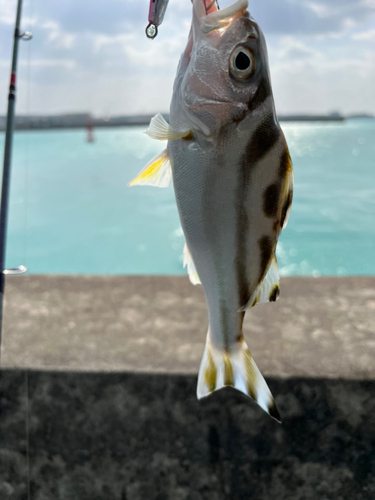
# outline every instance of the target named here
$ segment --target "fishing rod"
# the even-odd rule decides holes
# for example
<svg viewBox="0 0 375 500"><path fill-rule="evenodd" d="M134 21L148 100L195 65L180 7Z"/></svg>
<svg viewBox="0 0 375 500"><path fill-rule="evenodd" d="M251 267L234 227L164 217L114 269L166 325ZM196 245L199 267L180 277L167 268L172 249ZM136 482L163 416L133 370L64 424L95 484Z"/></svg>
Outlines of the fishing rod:
<svg viewBox="0 0 375 500"><path fill-rule="evenodd" d="M1 340L3 316L3 309L5 282L5 275L15 275L24 273L27 269L23 266L11 269L5 269L6 243L9 199L11 163L12 147L14 128L15 102L16 96L16 80L18 52L18 44L20 39L25 40L30 40L33 35L29 32L20 33L20 27L22 4L22 0L18 0L17 7L13 47L11 72L8 99L7 118L6 125L4 155L0 209L0 356L1 354Z"/></svg>

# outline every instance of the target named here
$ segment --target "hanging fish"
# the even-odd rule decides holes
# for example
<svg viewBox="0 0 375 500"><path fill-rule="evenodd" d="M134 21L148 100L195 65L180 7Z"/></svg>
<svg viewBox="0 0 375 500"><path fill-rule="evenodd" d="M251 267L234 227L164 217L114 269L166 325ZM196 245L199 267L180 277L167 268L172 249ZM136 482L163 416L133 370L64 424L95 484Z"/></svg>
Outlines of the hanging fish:
<svg viewBox="0 0 375 500"><path fill-rule="evenodd" d="M253 398L270 415L280 422L280 417L271 393L248 349L242 330L245 311L259 303L276 301L279 295L279 276L275 253L277 240L288 219L293 193L293 173L291 160L285 139L276 117L269 72L266 44L263 33L247 11L248 0L239 0L223 10L212 9L208 15L204 0L193 0L193 18L188 43L179 63L170 110L170 126L159 113L152 119L147 132L150 137L168 141L167 148L149 163L129 185L168 186L172 176L181 223L186 239L184 258L192 283L202 283L208 308L209 324L207 339L198 378L197 397L201 398L224 386L232 386Z"/></svg>

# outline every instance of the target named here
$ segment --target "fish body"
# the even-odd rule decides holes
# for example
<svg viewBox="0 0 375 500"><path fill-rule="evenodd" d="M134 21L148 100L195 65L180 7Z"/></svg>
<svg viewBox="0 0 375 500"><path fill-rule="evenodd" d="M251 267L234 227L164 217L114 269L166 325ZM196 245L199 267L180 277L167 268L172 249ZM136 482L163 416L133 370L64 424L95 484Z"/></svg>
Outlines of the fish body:
<svg viewBox="0 0 375 500"><path fill-rule="evenodd" d="M194 0L192 28L186 49L181 58L175 82L170 112L170 125L161 125L160 115L150 126L150 135L155 136L152 125L160 131L164 126L164 138L169 138L164 157L170 160L176 199L182 226L186 239L185 260L193 283L201 283L206 297L209 320L207 341L198 379L197 397L202 397L226 385L233 386L251 397L274 418L280 420L273 398L251 355L243 336L242 327L245 311L259 302L275 301L279 294L279 281L275 253L278 236L286 223L292 200L293 184L292 166L286 142L276 117L268 66L266 43L262 32L247 10L247 0L239 0L226 9L207 14L203 0Z"/></svg>

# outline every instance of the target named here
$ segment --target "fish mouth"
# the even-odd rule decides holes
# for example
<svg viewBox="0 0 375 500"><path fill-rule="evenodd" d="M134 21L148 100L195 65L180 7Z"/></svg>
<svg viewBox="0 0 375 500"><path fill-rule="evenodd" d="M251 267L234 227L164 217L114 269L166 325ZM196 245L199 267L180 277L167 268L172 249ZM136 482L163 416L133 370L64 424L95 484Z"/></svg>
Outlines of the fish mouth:
<svg viewBox="0 0 375 500"><path fill-rule="evenodd" d="M200 19L200 26L203 33L207 34L215 30L226 28L233 20L241 15L248 7L248 0L236 0L232 5L220 10L217 9L215 1L207 0L195 0L195 5L199 8L197 13Z"/></svg>

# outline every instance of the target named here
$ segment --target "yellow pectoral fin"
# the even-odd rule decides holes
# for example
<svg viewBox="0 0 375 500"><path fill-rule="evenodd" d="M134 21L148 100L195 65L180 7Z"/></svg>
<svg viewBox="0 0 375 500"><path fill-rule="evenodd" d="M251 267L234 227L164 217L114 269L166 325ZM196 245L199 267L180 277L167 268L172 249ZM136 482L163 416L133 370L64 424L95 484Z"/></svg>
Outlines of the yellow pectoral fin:
<svg viewBox="0 0 375 500"><path fill-rule="evenodd" d="M170 158L166 148L164 151L152 159L146 166L138 175L136 178L131 181L128 185L129 187L137 185L146 185L163 188L164 187L168 187L170 183L172 175L172 171L171 167Z"/></svg>

